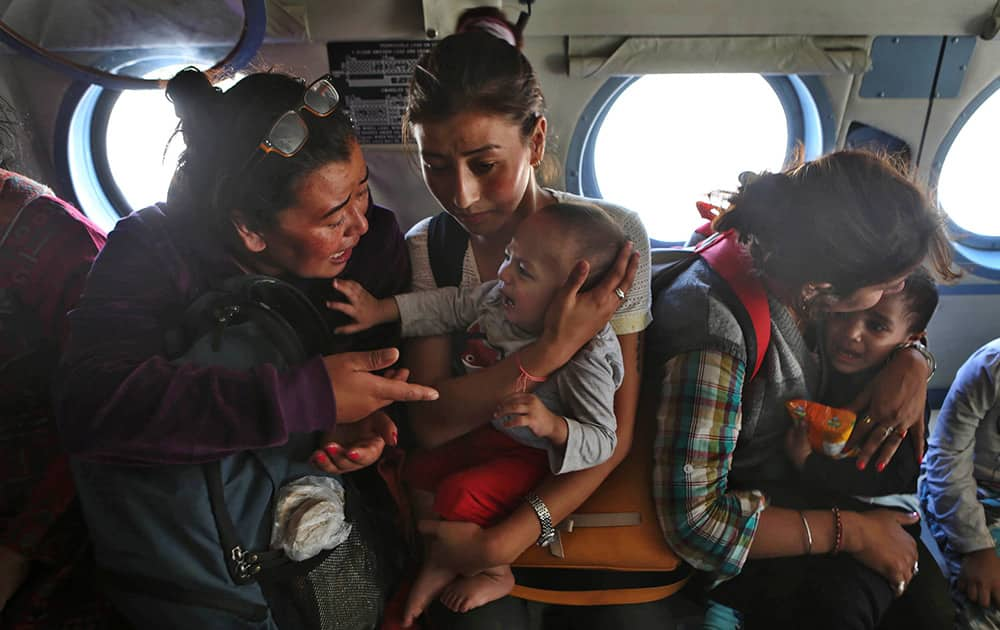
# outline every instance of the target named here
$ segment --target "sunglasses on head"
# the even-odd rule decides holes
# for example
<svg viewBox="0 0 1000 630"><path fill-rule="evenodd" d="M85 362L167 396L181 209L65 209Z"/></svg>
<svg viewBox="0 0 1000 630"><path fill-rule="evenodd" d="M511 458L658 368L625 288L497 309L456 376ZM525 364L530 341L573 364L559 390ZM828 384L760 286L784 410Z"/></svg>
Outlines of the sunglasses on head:
<svg viewBox="0 0 1000 630"><path fill-rule="evenodd" d="M252 167L270 153L276 153L286 158L294 157L305 145L309 136L308 126L300 113L303 109L318 117L327 117L335 112L340 102L339 94L333 85L329 73L314 81L306 87L300 105L281 114L271 126L252 153L233 177L227 178L230 182L241 180ZM221 184L215 195L220 196L232 188L232 183Z"/></svg>
<svg viewBox="0 0 1000 630"><path fill-rule="evenodd" d="M286 111L277 119L263 138L257 148L265 154L276 153L286 158L294 156L305 146L309 135L308 127L300 113L303 108L319 118L331 115L336 109L340 101L340 96L331 81L329 75L325 75L312 83L306 88L300 105L294 109Z"/></svg>

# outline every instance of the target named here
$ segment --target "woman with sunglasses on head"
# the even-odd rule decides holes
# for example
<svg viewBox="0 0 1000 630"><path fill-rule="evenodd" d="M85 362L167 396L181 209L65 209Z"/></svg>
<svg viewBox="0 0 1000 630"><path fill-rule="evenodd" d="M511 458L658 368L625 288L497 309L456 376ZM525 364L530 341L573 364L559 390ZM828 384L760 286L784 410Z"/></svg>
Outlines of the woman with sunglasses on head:
<svg viewBox="0 0 1000 630"><path fill-rule="evenodd" d="M384 327L359 335L334 337L335 354L313 356L302 364L279 370L269 363L242 371L175 362L167 355L168 337L194 299L220 282L246 273L278 277L299 288L325 317L337 317L322 305L335 297L331 284L335 277L354 279L378 297L403 291L410 275L407 254L394 214L370 201L367 168L349 118L338 107L338 95L327 79L310 84L279 73L250 74L224 93L214 88L203 73L187 68L169 81L166 93L175 106L186 147L171 184L166 203L143 209L119 221L94 266L78 309L73 314L57 392L58 415L64 442L82 466L75 473L89 490L81 494L88 519L105 519L120 506L118 531L94 530L99 565L112 575L129 561L161 588L130 595L142 580L111 582L114 602L139 627L276 627L284 613L256 582L239 585L201 580L203 565L190 566L191 579L171 564L170 549L185 550L206 533L188 533L184 514L163 516L162 532L143 549L124 548L123 534L146 518L130 511L132 497L110 498L100 495L101 465L161 466L196 465L239 454L287 446L308 436L303 462L316 445L310 433L332 430L335 437L316 464L328 472L347 473L377 461L385 445L396 443L395 425L380 409L397 400L432 400L438 394L431 388L406 383L407 371L396 368L381 376L372 373L395 364L394 332ZM200 510L205 497L193 496L179 509ZM271 504L273 488L267 485L263 496L250 495L248 500ZM266 542L270 516L257 533ZM206 567L223 558L205 557ZM174 500L168 487L162 498ZM188 600L176 595L187 588ZM343 322L331 320L330 331Z"/></svg>
<svg viewBox="0 0 1000 630"><path fill-rule="evenodd" d="M545 102L535 71L519 49L520 33L497 9L469 9L459 20L458 33L444 39L419 61L410 82L404 129L417 143L426 184L446 212L433 221L446 221L464 242L460 261L450 262L463 287L471 288L496 277L508 243L521 221L545 206L579 199L573 195L541 186L536 170L545 156L546 131ZM526 548L551 541L552 527L581 505L625 456L631 443L639 384L639 349L641 332L650 322L648 238L638 216L627 210L599 200L588 200L602 208L623 230L632 244L619 254L616 271L590 291L576 294L582 275L561 302L574 301L573 320L551 316L540 340L487 368L457 378L451 371L453 352L450 338L415 339L406 347L413 380L439 388L442 397L430 405L412 408L408 416L420 447L432 448L451 441L459 445L467 434L489 423L502 400L523 371L542 379L563 366L609 319L621 343L625 377L614 398L618 445L608 463L589 469L547 478L510 516L485 530L469 523L435 522L432 561L471 574L488 567L512 563ZM546 605L508 596L472 610L452 611L432 602L428 611L435 628L536 628ZM413 290L426 290L438 285L430 262L431 221L425 220L407 234L413 268ZM573 618L573 627L620 627L622 620L611 607L565 607L561 610ZM635 616L645 609L649 621L664 618L662 609L635 605ZM546 585L556 587L558 578L546 572Z"/></svg>

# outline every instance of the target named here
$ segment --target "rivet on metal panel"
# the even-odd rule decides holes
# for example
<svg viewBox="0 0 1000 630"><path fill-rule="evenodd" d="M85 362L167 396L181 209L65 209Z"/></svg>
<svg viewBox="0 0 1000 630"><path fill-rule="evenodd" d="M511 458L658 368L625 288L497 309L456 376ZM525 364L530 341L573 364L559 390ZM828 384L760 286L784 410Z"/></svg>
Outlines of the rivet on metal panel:
<svg viewBox="0 0 1000 630"><path fill-rule="evenodd" d="M438 30L432 27L426 30L426 36L431 39L436 39L438 36Z"/></svg>

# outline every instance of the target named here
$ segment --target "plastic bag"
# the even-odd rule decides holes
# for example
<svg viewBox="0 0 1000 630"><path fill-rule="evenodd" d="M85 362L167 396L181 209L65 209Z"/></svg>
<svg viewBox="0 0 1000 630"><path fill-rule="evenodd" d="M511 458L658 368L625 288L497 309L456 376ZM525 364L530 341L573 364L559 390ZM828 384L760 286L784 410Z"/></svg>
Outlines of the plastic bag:
<svg viewBox="0 0 1000 630"><path fill-rule="evenodd" d="M271 543L271 549L282 549L291 560L302 561L310 558L327 549L334 549L350 536L352 525L345 520L345 495L343 487L336 478L319 476L306 476L285 485L279 491L275 509Z"/></svg>

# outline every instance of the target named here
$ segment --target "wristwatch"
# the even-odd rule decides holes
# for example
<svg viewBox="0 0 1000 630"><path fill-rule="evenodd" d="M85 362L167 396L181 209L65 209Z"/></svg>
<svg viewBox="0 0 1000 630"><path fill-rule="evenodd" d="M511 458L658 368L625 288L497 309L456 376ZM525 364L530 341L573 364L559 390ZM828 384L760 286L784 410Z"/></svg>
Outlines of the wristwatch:
<svg viewBox="0 0 1000 630"><path fill-rule="evenodd" d="M536 546L545 547L551 544L556 539L556 531L553 525L550 512L546 505L538 495L532 491L527 494L525 499L534 510L540 523L541 533L536 542Z"/></svg>

